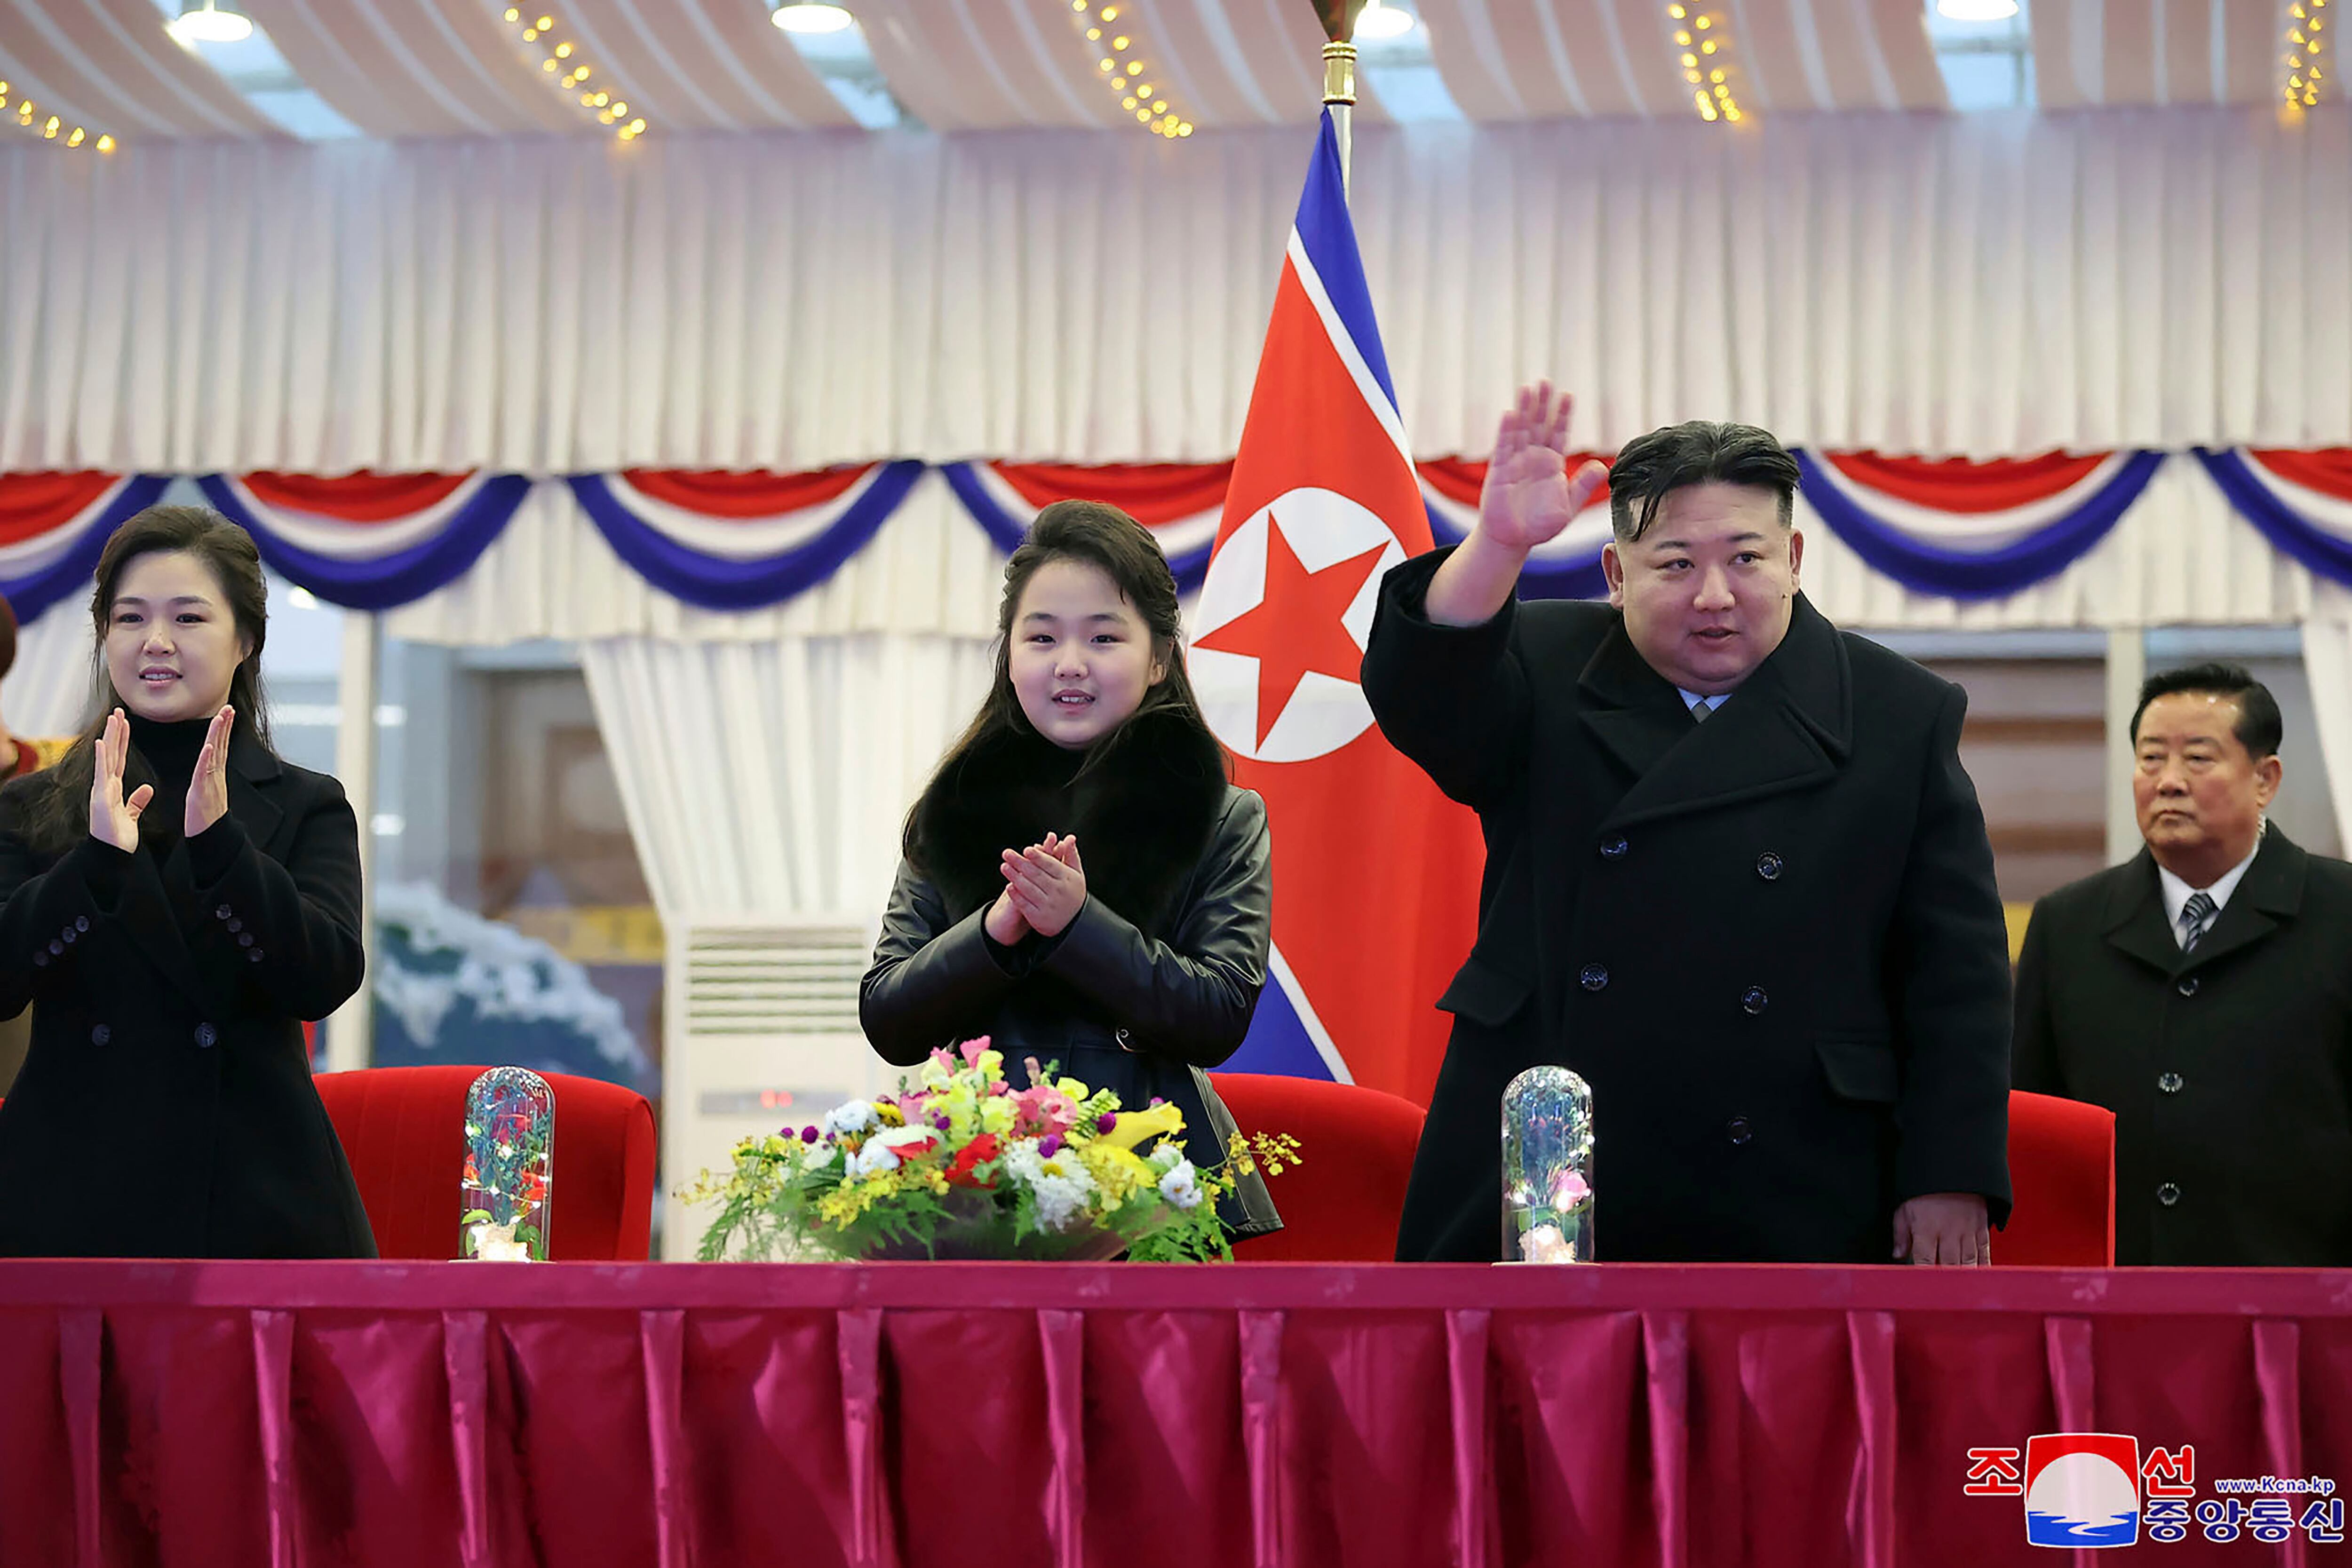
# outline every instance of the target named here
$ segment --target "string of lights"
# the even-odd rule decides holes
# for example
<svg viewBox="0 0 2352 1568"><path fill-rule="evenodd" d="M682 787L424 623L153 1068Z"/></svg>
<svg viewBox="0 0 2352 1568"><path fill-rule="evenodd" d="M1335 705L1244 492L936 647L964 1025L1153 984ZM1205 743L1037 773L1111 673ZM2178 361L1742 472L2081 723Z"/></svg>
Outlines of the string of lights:
<svg viewBox="0 0 2352 1568"><path fill-rule="evenodd" d="M1744 117L1733 87L1738 72L1725 16L1683 0L1671 0L1664 7L1670 34L1685 79L1692 89L1696 112L1705 121L1738 123Z"/></svg>
<svg viewBox="0 0 2352 1568"><path fill-rule="evenodd" d="M2326 43L2323 37L2326 0L2296 0L2288 6L2285 61L2288 72L2283 99L2289 108L2315 108L2322 97L2322 87L2326 78L2324 63Z"/></svg>
<svg viewBox="0 0 2352 1568"><path fill-rule="evenodd" d="M590 86L594 71L571 39L561 37L552 14L528 15L520 8L510 6L504 11L504 21L518 28L520 41L539 52L542 69L568 97L576 94L579 108L603 126L613 128L617 140L630 142L646 132L648 124L643 116L632 116L627 101L614 99L609 90Z"/></svg>
<svg viewBox="0 0 2352 1568"><path fill-rule="evenodd" d="M1095 4L1095 0L1070 0L1074 24L1087 44L1099 50L1097 70L1125 110L1154 134L1171 140L1192 136L1195 127L1171 107L1166 82L1153 80L1144 60L1135 52L1140 45L1129 24L1124 28L1118 24L1127 5L1119 3Z"/></svg>
<svg viewBox="0 0 2352 1568"><path fill-rule="evenodd" d="M0 120L13 124L18 131L76 151L87 146L100 153L111 153L119 144L110 133L100 132L93 136L83 125L68 125L57 114L43 115L36 102L29 98L15 99L10 115L12 83L0 79Z"/></svg>

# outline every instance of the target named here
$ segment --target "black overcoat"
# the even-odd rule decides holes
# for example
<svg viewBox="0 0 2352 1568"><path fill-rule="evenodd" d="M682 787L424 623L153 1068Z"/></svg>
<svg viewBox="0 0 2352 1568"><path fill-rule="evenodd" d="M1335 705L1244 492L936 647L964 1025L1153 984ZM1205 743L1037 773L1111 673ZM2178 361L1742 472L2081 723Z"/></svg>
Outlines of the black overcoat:
<svg viewBox="0 0 2352 1568"><path fill-rule="evenodd" d="M375 1256L372 1233L342 1149L312 1082L301 1020L323 1019L357 990L362 977L361 872L354 815L338 781L285 762L241 728L231 745L227 814L209 831L158 857L83 837L61 856L35 852L25 841L25 813L47 775L18 780L0 796L0 1016L32 1006L31 1046L23 1070L0 1109L0 1255L257 1258Z"/></svg>
<svg viewBox="0 0 2352 1568"><path fill-rule="evenodd" d="M861 997L861 1020L869 1041L887 1062L913 1067L935 1049L985 1034L1004 1056L1007 1077L1024 1086L1030 1056L1139 1109L1156 1096L1179 1106L1186 1124L1186 1157L1204 1171L1220 1166L1236 1125L1206 1076L1242 1044L1265 979L1271 944L1271 850L1263 800L1227 782L1222 753L1198 725L1164 711L1138 715L1099 765L1076 776L1079 758L1031 734L1002 737L974 750L929 788L917 809L917 857L901 862ZM1003 886L998 853L1037 842L1049 831L1077 836L1088 897L1064 932L1004 947L987 936L982 921ZM1250 1174L1219 1207L1230 1231L1246 1237L1281 1228L1262 1176Z"/></svg>
<svg viewBox="0 0 2352 1568"><path fill-rule="evenodd" d="M2005 1219L2010 977L2003 921L1981 810L1956 751L1966 703L1961 689L1866 640L1835 630L1800 594L1785 640L1703 725L1637 652L1615 611L1583 602L1513 602L1482 626L1440 628L1422 610L1441 551L1403 563L1385 580L1364 665L1364 687L1385 733L1450 795L1479 810L1487 852L1475 949L1439 1003L1455 1020L1409 1190L1398 1246L1401 1259L1473 1260L1499 1255L1499 1098L1512 1076L1539 1062L1570 1066L1594 1092L1596 1254L1602 1260L1887 1260L1894 1207L1925 1193L1977 1192Z"/></svg>
<svg viewBox="0 0 2352 1568"><path fill-rule="evenodd" d="M2020 956L2015 1034L2015 1086L2099 1103L2116 1113L2116 1260L2127 1264L2352 1267L2352 864L2307 853L2273 826L2220 915L2191 952L2183 955L2166 917L2156 863L2148 852L2056 891L2036 904Z"/></svg>

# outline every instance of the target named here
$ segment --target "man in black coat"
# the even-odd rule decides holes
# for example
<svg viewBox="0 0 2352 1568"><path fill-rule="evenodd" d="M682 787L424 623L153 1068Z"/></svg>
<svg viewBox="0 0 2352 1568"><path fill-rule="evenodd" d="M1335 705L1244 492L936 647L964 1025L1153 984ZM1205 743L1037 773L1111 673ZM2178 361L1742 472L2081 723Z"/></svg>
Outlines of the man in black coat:
<svg viewBox="0 0 2352 1568"><path fill-rule="evenodd" d="M2153 675L2143 686L2133 724L2135 804L2146 847L2132 861L2054 891L2035 905L2018 966L2014 1077L2017 1088L2098 1103L2116 1113L2116 1258L2123 1264L2352 1267L2352 864L2306 853L2264 820L2282 779L2282 720L2273 697L2241 666L2208 664Z"/></svg>
<svg viewBox="0 0 2352 1568"><path fill-rule="evenodd" d="M1600 1259L1987 1262L1989 1224L2005 1219L2009 980L2004 927L1981 811L1956 752L1966 701L1959 688L1824 621L1796 591L1803 542L1790 527L1796 465L1768 433L1738 425L1685 423L1630 443L1610 474L1614 538L1603 550L1611 603L1516 603L1516 577L1532 548L1557 536L1605 476L1597 463L1565 473L1568 404L1543 385L1504 417L1475 530L1461 547L1404 563L1386 578L1365 661L1364 687L1385 733L1451 795L1480 811L1487 850L1477 943L1440 1004L1456 1019L1410 1186L1398 1246L1401 1260L1492 1260L1500 1254L1499 1097L1515 1074L1542 1062L1572 1068L1593 1090L1595 1247Z"/></svg>

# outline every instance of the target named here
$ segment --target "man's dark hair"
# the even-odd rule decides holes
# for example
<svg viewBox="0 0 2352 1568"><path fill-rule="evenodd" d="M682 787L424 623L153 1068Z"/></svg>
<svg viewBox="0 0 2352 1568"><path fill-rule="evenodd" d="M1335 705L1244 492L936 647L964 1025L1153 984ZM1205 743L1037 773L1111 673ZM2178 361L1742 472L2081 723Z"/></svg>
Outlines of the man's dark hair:
<svg viewBox="0 0 2352 1568"><path fill-rule="evenodd" d="M2233 734L2256 761L2276 754L2283 739L2283 720L2273 695L2242 665L2220 662L2209 662L2158 673L2147 677L2141 686L2129 731L2136 747L2142 716L2154 699L2172 694L2191 693L2234 699L2239 706Z"/></svg>
<svg viewBox="0 0 2352 1568"><path fill-rule="evenodd" d="M1750 425L1694 420L1654 431L1628 443L1617 455L1609 476L1612 528L1620 544L1636 543L1648 531L1665 496L1677 489L1706 483L1721 483L1769 490L1776 494L1780 524L1790 528L1800 475L1795 460L1770 433Z"/></svg>

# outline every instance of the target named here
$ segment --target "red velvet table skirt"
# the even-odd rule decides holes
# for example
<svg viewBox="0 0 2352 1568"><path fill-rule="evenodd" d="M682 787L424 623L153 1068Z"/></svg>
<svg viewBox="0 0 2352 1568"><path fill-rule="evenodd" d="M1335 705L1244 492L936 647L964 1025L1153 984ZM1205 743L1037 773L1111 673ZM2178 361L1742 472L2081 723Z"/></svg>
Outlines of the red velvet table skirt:
<svg viewBox="0 0 2352 1568"><path fill-rule="evenodd" d="M2127 1433L2140 1452L2192 1445L2198 1498L2219 1478L2352 1478L2352 1273L1690 1268L217 1264L0 1263L0 1563L66 1565L916 1564L1045 1568L1307 1564L1982 1564L2066 1561L2027 1544L2019 1498L1968 1495L1970 1448L2021 1449L2038 1432ZM2210 1542L2194 1527L2184 1543L2135 1548L2165 1563L2326 1562L2352 1554L2296 1532L2285 1546Z"/></svg>

